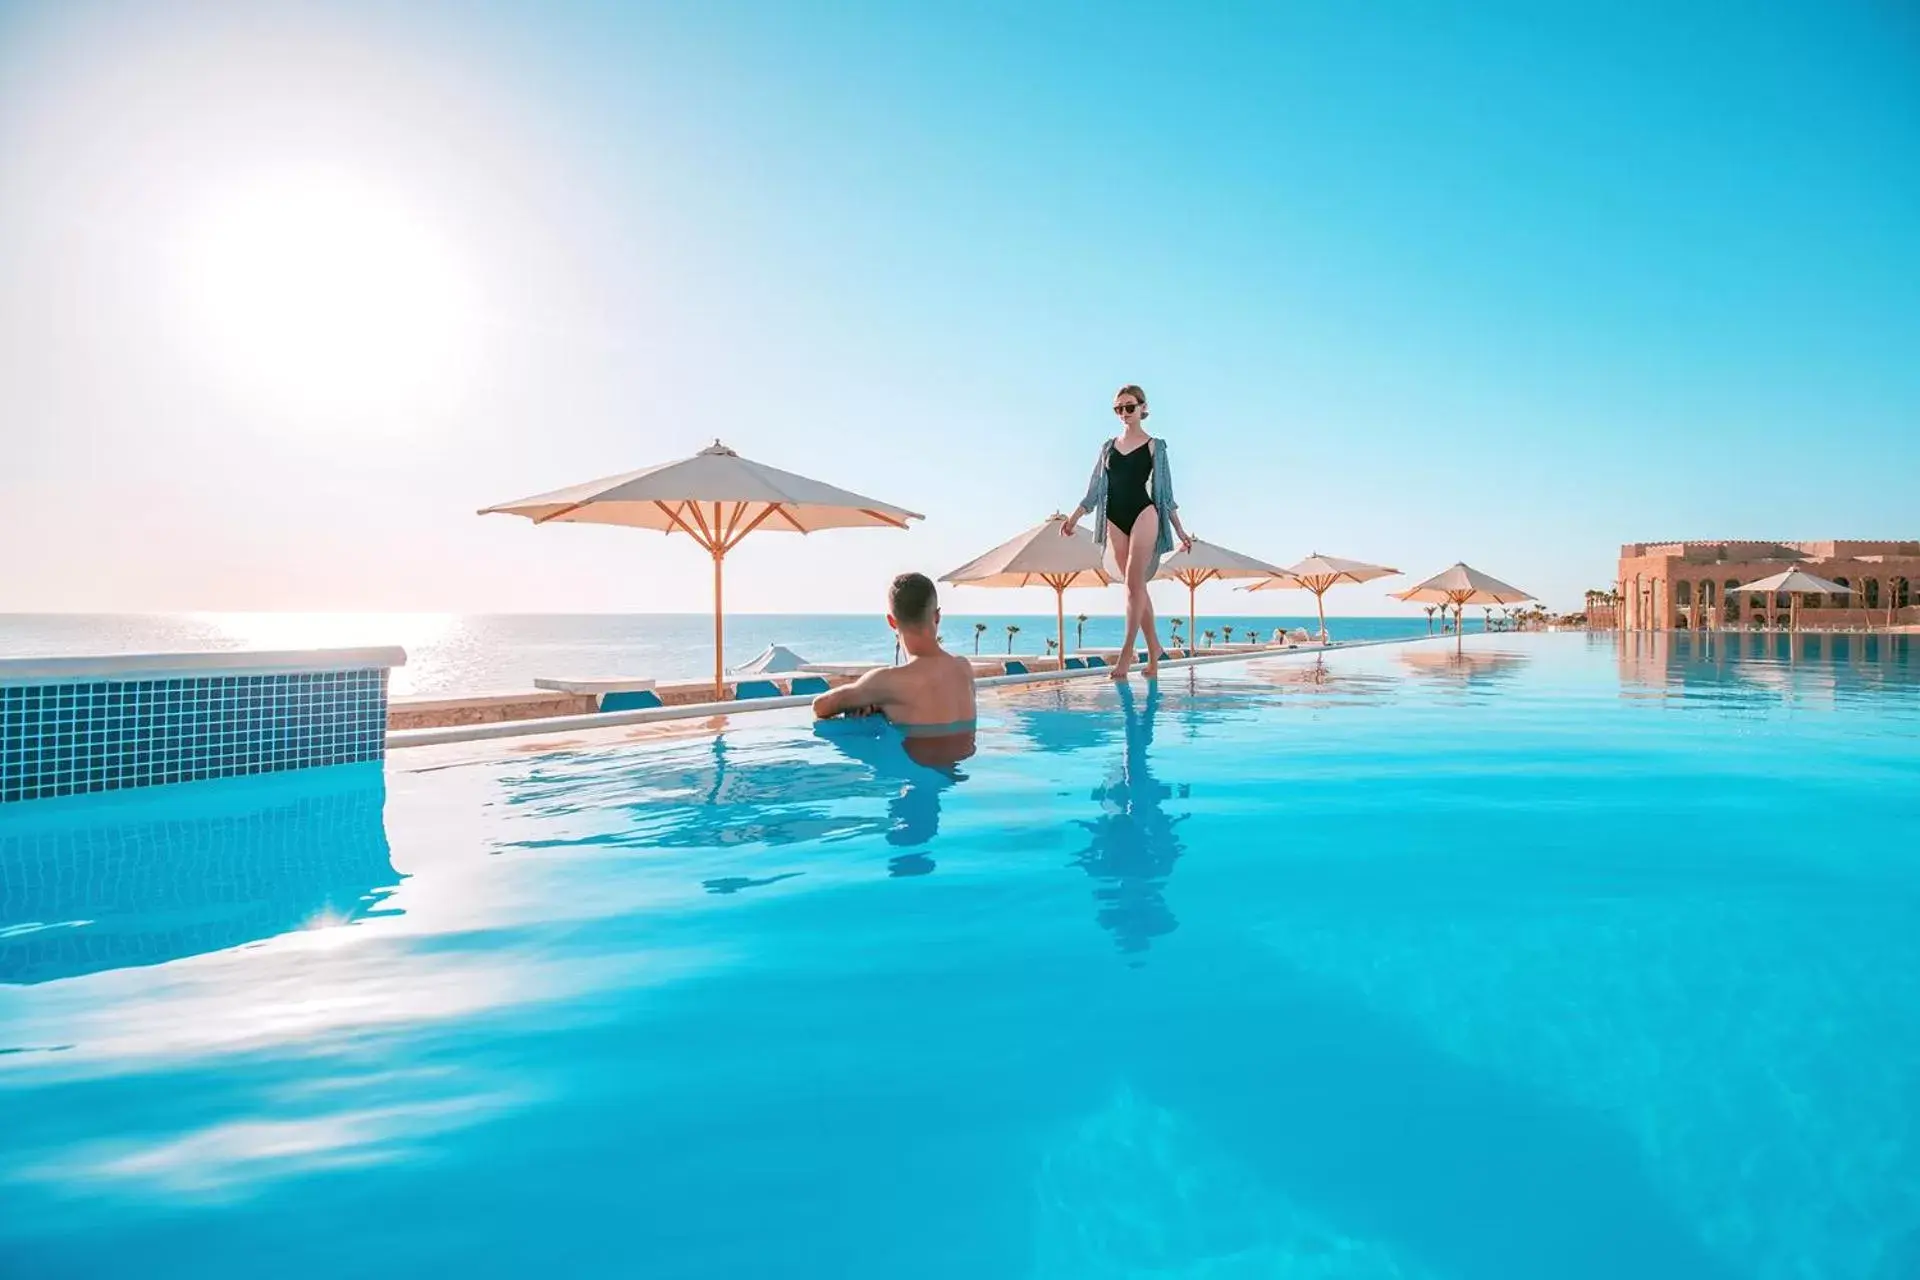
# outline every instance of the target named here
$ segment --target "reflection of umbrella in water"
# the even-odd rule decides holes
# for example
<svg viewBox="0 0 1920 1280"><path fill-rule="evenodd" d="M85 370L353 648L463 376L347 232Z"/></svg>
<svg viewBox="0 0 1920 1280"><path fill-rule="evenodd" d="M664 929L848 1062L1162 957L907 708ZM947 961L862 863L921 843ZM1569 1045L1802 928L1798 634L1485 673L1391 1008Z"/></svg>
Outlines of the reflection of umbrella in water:
<svg viewBox="0 0 1920 1280"><path fill-rule="evenodd" d="M908 521L923 518L916 513L743 458L717 441L710 447L688 459L608 477L482 509L480 514L501 513L525 516L537 524L564 522L611 524L687 535L712 556L714 576L714 699L724 698L722 569L725 556L756 530L805 534L833 528L868 527L906 528Z"/></svg>
<svg viewBox="0 0 1920 1280"><path fill-rule="evenodd" d="M1399 661L1419 675L1469 682L1515 674L1518 668L1531 660L1531 654L1497 650L1447 650L1443 647L1418 646L1405 649L1398 655Z"/></svg>
<svg viewBox="0 0 1920 1280"><path fill-rule="evenodd" d="M1137 956L1147 951L1153 939L1171 933L1179 926L1163 896L1164 883L1184 850L1175 830L1189 815L1168 816L1163 806L1177 792L1152 774L1148 760L1160 692L1149 684L1143 709L1137 706L1130 684L1118 686L1126 731L1126 747L1117 776L1093 794L1104 812L1098 818L1077 823L1089 833L1090 845L1074 861L1101 885L1096 891L1098 922L1113 935L1121 951Z"/></svg>
<svg viewBox="0 0 1920 1280"><path fill-rule="evenodd" d="M1273 686L1283 691L1300 691L1325 696L1323 701L1351 704L1379 701L1393 690L1394 680L1375 673L1336 670L1327 666L1319 653L1311 664L1289 661L1266 661L1249 663L1242 673L1244 678Z"/></svg>
<svg viewBox="0 0 1920 1280"><path fill-rule="evenodd" d="M1452 567L1405 591L1391 593L1397 598L1412 602L1452 605L1455 611L1456 650L1464 644L1460 613L1465 605L1508 605L1535 599L1532 595L1472 568L1463 562L1458 562Z"/></svg>

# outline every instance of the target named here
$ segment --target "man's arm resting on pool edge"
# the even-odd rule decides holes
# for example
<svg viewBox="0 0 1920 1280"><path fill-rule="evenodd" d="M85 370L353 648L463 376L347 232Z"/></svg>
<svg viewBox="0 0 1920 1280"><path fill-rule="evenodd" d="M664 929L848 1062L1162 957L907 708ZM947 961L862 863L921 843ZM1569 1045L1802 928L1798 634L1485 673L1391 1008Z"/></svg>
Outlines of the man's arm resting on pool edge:
<svg viewBox="0 0 1920 1280"><path fill-rule="evenodd" d="M852 683L835 688L817 696L811 706L817 718L825 719L851 712L879 711L883 707L890 670L885 667L867 672Z"/></svg>

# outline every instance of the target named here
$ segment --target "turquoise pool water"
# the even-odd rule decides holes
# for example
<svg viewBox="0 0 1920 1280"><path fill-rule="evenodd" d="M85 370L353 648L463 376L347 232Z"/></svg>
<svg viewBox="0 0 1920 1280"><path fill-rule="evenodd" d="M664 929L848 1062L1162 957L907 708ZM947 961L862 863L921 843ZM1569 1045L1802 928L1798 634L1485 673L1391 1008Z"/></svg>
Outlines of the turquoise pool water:
<svg viewBox="0 0 1920 1280"><path fill-rule="evenodd" d="M0 815L0 1274L11 1276L547 1276L1740 1278L1920 1276L1920 697L1912 649L1889 639L1516 636L1388 647L1201 670L1120 691L1101 681L1003 691L987 701L980 753L951 777L913 767L884 737L825 737L782 713L560 751L396 755L387 768Z"/></svg>

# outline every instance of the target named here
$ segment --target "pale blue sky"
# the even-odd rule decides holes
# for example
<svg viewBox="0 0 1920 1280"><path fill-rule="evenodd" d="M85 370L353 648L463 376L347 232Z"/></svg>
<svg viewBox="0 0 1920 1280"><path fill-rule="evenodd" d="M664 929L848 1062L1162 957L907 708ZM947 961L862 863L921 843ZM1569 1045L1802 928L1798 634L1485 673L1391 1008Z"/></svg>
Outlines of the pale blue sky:
<svg viewBox="0 0 1920 1280"><path fill-rule="evenodd" d="M914 532L755 538L734 560L729 603L742 610L864 610L893 570L944 571L1078 497L1119 382L1143 382L1175 456L1185 519L1198 534L1282 562L1316 549L1432 573L1459 557L1567 607L1609 578L1620 541L1688 537L1920 537L1920 16L1900 3L1551 6L1528 4L971 5L385 6L91 5L0 5L0 488L0 609L703 609L711 575L698 550L654 535L475 518L477 506L693 452L717 435L744 453L928 513ZM1337 612L1384 612L1380 591L1329 596ZM1048 608L997 594L949 601L956 609ZM1234 603L1298 613L1310 602L1279 592Z"/></svg>

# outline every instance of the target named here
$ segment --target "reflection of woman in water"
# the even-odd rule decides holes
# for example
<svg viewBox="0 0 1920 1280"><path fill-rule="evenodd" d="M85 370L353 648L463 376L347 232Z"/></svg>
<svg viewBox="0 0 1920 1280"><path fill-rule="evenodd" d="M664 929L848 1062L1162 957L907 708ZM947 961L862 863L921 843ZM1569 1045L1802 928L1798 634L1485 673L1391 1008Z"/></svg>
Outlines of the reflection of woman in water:
<svg viewBox="0 0 1920 1280"><path fill-rule="evenodd" d="M1062 526L1062 534L1071 538L1082 515L1093 515L1095 543L1112 549L1113 560L1127 586L1126 631L1112 677L1123 680L1134 656L1136 639L1144 632L1147 648L1146 676L1157 676L1160 651L1153 605L1146 589L1165 555L1173 549L1175 535L1188 550L1192 541L1182 525L1174 497L1166 443L1147 434L1143 423L1149 415L1145 394L1138 385L1127 385L1116 394L1113 410L1123 423L1119 435L1103 443L1084 498Z"/></svg>
<svg viewBox="0 0 1920 1280"><path fill-rule="evenodd" d="M1079 823L1091 834L1089 846L1075 862L1102 884L1096 891L1098 922L1112 933L1123 953L1144 954L1153 939L1173 932L1178 923L1164 901L1161 888L1184 850L1174 829L1190 815L1168 816L1162 804L1176 793L1151 773L1149 755L1160 694L1157 685L1148 685L1143 706L1136 703L1131 685L1118 686L1126 728L1126 746L1119 773L1093 795L1104 811L1100 818Z"/></svg>

